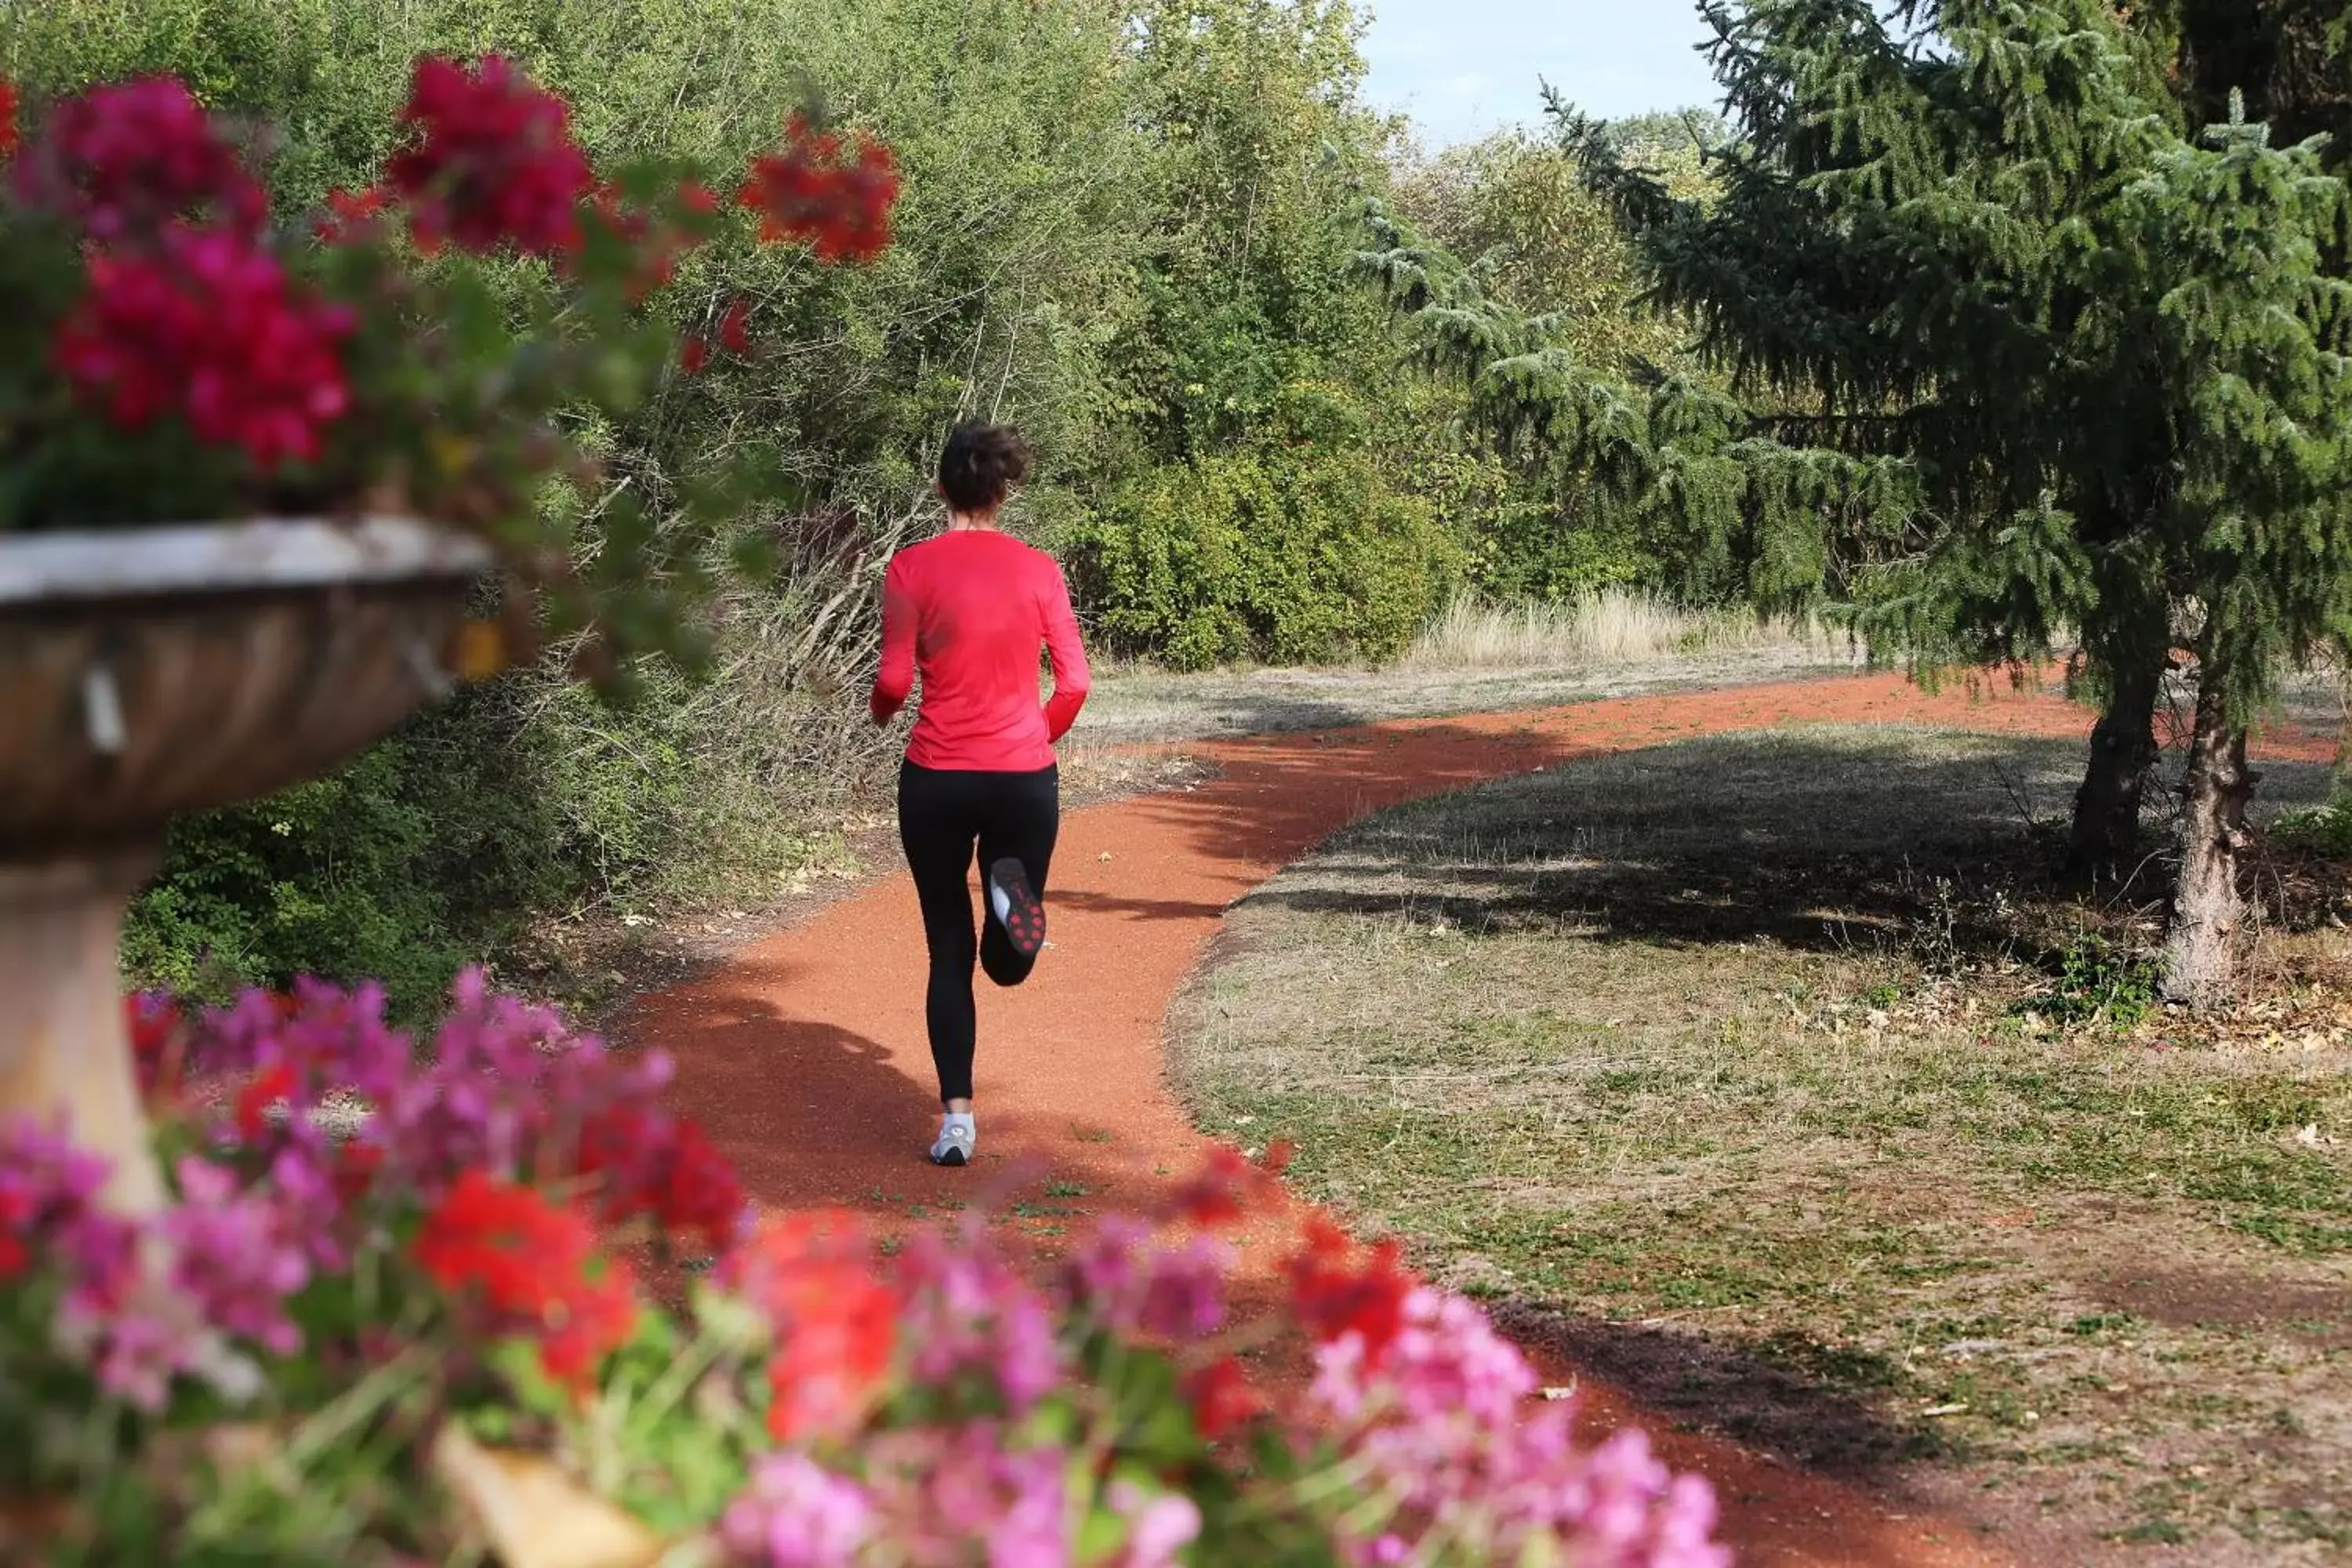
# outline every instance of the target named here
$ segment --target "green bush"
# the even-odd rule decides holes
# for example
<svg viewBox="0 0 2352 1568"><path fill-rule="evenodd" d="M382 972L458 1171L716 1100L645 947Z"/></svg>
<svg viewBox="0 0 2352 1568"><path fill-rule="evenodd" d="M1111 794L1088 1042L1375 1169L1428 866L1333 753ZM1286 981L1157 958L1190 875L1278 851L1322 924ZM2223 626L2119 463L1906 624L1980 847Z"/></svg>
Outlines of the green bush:
<svg viewBox="0 0 2352 1568"><path fill-rule="evenodd" d="M2048 990L2012 1005L2011 1015L2035 1014L2063 1028L2101 1027L2126 1033L2157 1011L2158 965L2147 956L2114 943L2095 932L2083 931L2058 954L2056 981Z"/></svg>
<svg viewBox="0 0 2352 1568"><path fill-rule="evenodd" d="M683 678L652 670L642 701L617 711L549 671L523 671L463 692L333 774L263 800L173 824L160 874L133 907L124 945L125 968L137 981L216 1001L247 985L284 986L299 974L383 981L395 1015L411 1022L431 1016L461 965L509 952L544 919L605 905L628 912L769 887L812 855L812 817L872 781L878 738L857 731L861 711L783 687L772 669L746 664L757 628L738 625L721 635L721 654L751 676L744 689L689 688Z"/></svg>
<svg viewBox="0 0 2352 1568"><path fill-rule="evenodd" d="M217 1002L247 983L282 986L297 973L380 977L397 1009L411 1016L429 1006L475 944L460 909L465 895L442 874L441 830L470 802L420 786L438 783L430 753L404 736L370 751L342 772L252 804L176 822L168 836L164 870L134 907L124 943L125 965L137 979ZM472 883L495 874L488 865L464 868Z"/></svg>
<svg viewBox="0 0 2352 1568"><path fill-rule="evenodd" d="M1100 641L1116 651L1150 654L1178 668L1199 668L1243 659L1288 664L1390 658L1402 649L1458 577L1463 554L1427 500L1394 486L1362 448L1270 445L1164 468L1118 490L1094 517L1068 531L1063 542Z"/></svg>
<svg viewBox="0 0 2352 1568"><path fill-rule="evenodd" d="M2314 854L2337 859L2352 859L2352 794L2339 782L2328 805L2283 814L2272 826L2272 835L2285 845Z"/></svg>
<svg viewBox="0 0 2352 1568"><path fill-rule="evenodd" d="M1066 546L1100 640L1176 664L1381 657L1399 650L1464 571L1466 527L1412 470L1460 404L1402 376L1385 306L1348 275L1366 196L1385 184L1384 128L1361 104L1349 8L1166 0L1106 9L1080 0L673 0L653 6L526 0L47 0L0 10L0 73L41 90L142 70L181 71L210 103L280 124L271 179L288 212L375 176L415 50L506 50L572 101L581 137L597 157L665 153L728 164L772 141L810 92L891 142L907 180L893 248L873 267L817 272L786 251L700 253L658 307L704 323L746 295L764 353L678 383L609 442L611 468L657 512L709 452L763 442L805 483L812 514L854 513L853 541L812 541L774 521L802 574L721 637L719 682L698 690L654 670L637 709L602 712L547 671L522 672L418 721L333 779L175 828L162 877L137 907L126 950L134 974L216 994L235 984L382 973L404 1014L427 1008L459 958L496 957L546 916L614 901L632 910L772 875L804 858L813 823L876 779L876 741L846 702L810 694L854 685L870 666L872 567L905 523L945 424L968 411L1016 417L1042 454L1028 516Z"/></svg>
<svg viewBox="0 0 2352 1568"><path fill-rule="evenodd" d="M1441 523L1463 543L1465 580L1483 598L1495 602L1567 602L1611 586L1653 583L1661 575L1629 525L1604 530L1563 515L1558 492L1489 452L1475 453L1454 448L1417 455L1412 467L1415 488L1429 499Z"/></svg>

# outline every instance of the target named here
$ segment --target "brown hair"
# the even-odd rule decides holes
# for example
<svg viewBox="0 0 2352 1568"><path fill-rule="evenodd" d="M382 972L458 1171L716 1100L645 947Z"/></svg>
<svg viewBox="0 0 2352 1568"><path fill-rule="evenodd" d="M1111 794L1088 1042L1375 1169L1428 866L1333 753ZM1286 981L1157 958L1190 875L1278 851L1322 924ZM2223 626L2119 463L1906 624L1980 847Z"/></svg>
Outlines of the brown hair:
<svg viewBox="0 0 2352 1568"><path fill-rule="evenodd" d="M938 483L950 506L961 514L985 513L998 510L1011 488L1026 479L1032 454L1026 442L1013 427L970 420L953 426L941 454Z"/></svg>

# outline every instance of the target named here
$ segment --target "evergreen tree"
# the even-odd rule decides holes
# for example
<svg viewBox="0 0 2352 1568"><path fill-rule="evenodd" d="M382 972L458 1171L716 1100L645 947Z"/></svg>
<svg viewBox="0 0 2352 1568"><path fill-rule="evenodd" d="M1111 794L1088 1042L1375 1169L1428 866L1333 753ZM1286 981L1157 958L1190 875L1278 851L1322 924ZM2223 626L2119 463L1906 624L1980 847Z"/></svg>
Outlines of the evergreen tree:
<svg viewBox="0 0 2352 1568"><path fill-rule="evenodd" d="M2268 123L2278 144L2293 144L2324 133L2332 139L2325 154L2335 166L2352 155L2352 71L2347 68L2347 33L2352 31L2352 7L2336 0L2118 0L2117 12L2174 60L2172 81L2195 125L2217 123L2229 117L2232 94L2242 94L2247 117Z"/></svg>
<svg viewBox="0 0 2352 1568"><path fill-rule="evenodd" d="M1810 394L1811 406L1778 423L1788 440L1910 462L1927 504L1909 520L1910 556L1882 582L1869 629L1926 666L2042 656L2062 627L2081 627L2105 706L2074 818L2074 858L2086 869L2123 862L2132 851L2168 641L2168 602L2138 558L2137 529L2158 500L2162 434L2143 366L2146 327L2106 277L2119 195L2176 135L2152 51L2134 48L2098 0L2015 7L1964 2L1915 18L1882 17L1869 0L1763 0L1739 9L1717 0L1702 7L1717 33L1713 62L1743 138L1715 162L1725 195L1712 208L1667 201L1654 183L1616 164L1591 127L1562 112L1563 129L1643 241L1661 301L1698 321L1703 347L1751 401L1778 390Z"/></svg>
<svg viewBox="0 0 2352 1568"><path fill-rule="evenodd" d="M2283 664L2305 657L2338 620L2348 565L2338 487L2347 417L2343 300L2324 263L2342 241L2343 191L2310 145L2282 152L2242 119L2201 142L2186 137L2156 40L2121 26L2106 0L1949 0L1883 16L1868 0L1708 0L1716 68L1742 140L1716 160L1725 195L1711 207L1671 199L1569 114L1564 129L1641 241L1661 302L1696 320L1703 350L1749 398L1774 388L1809 391L1813 408L1767 421L1779 437L1909 464L1925 503L1908 516L1921 547L1871 623L1875 634L1929 661L2046 654L2063 628L2079 629L2105 699L2074 825L2078 857L2110 863L2129 848L2177 610L2195 633L2200 694L2183 868L2166 971L2169 994L2202 1001L2227 988L2246 721Z"/></svg>
<svg viewBox="0 0 2352 1568"><path fill-rule="evenodd" d="M2151 290L2159 300L2158 358L2168 373L2168 416L2176 447L2158 537L2168 574L2197 613L2198 706L2185 793L2180 870L2165 958L2165 991L2178 1001L2208 1002L2227 992L2240 909L2237 856L2254 777L2246 767L2246 728L2277 675L2352 625L2352 287L2328 270L2352 215L2345 184L2324 170L2318 144L2275 150L2265 127L2246 123L2242 104L2199 145L2172 148L2130 195Z"/></svg>
<svg viewBox="0 0 2352 1568"><path fill-rule="evenodd" d="M1695 576L1784 600L1814 587L1856 594L1874 643L1927 668L2047 657L2066 632L2079 634L2103 705L2076 809L2073 851L2085 868L2116 865L2134 849L2158 700L2179 634L2193 642L2200 692L2164 988L2200 1003L2228 990L2245 797L2244 731L2280 672L2347 627L2352 536L2338 493L2352 475L2345 288L2328 266L2345 248L2345 192L2315 142L2282 150L2245 118L2193 135L2176 92L2179 37L2124 23L2107 0L1945 0L1883 12L1869 0L1706 0L1717 70L1739 138L1711 158L1718 196L1693 202L1620 160L1607 135L1556 104L1564 139L1638 242L1656 304L1690 321L1707 377L1675 377L1641 393L1565 352L1540 317L1517 316L1482 295L1475 273L1390 229L1362 262L1413 317L1429 355L1471 378L1475 413L1500 437L1641 522L1655 547L1682 550Z"/></svg>

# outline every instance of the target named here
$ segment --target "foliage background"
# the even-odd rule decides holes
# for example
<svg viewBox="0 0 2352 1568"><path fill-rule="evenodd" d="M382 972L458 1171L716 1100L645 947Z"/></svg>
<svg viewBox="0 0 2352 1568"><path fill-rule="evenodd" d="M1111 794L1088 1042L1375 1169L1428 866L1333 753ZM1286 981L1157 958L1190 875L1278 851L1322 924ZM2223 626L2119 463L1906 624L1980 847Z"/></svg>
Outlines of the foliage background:
<svg viewBox="0 0 2352 1568"><path fill-rule="evenodd" d="M0 10L0 69L33 97L145 72L177 72L214 108L270 126L270 182L289 221L338 187L368 184L387 151L415 54L507 52L568 98L593 155L684 155L734 169L809 102L888 142L906 176L896 246L872 268L820 269L797 250L721 246L696 257L656 308L706 328L737 294L754 300L761 355L678 381L635 427L592 432L614 474L652 509L701 459L756 445L794 476L803 509L769 519L787 565L722 607L714 681L649 669L641 700L614 712L567 687L554 660L466 692L331 778L174 828L163 873L136 910L125 952L135 974L205 994L307 973L383 976L404 1015L428 1009L461 959L511 952L548 919L755 899L819 852L829 822L880 776L890 742L863 727L854 692L873 658L871 594L887 552L927 526L927 471L946 426L975 413L1021 422L1042 455L1013 524L1065 554L1097 645L1170 664L1385 658L1458 587L1552 595L1647 574L1636 542L1579 534L1553 487L1528 483L1464 428L1461 395L1410 365L1399 321L1351 269L1369 205L1414 180L1398 127L1362 103L1361 16L1344 0L57 0ZM1458 244L1517 250L1523 294L1553 291L1625 353L1671 353L1672 331L1632 319L1616 279L1589 277L1582 252L1547 269L1528 253L1573 233L1612 258L1612 232L1574 184L1532 160L1486 196L1465 195ZM1494 174L1481 164L1449 176L1466 190Z"/></svg>

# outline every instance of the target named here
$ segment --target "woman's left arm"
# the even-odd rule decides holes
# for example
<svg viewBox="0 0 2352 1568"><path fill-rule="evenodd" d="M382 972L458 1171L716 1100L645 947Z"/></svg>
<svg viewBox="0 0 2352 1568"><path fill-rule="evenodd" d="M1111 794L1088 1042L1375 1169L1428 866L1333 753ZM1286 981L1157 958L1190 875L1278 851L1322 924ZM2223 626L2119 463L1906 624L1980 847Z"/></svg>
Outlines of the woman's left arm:
<svg viewBox="0 0 2352 1568"><path fill-rule="evenodd" d="M1058 742L1070 731L1090 690L1090 671L1065 577L1058 565L1048 560L1045 569L1052 581L1045 586L1043 600L1045 644L1054 679L1054 691L1045 709L1050 741Z"/></svg>

